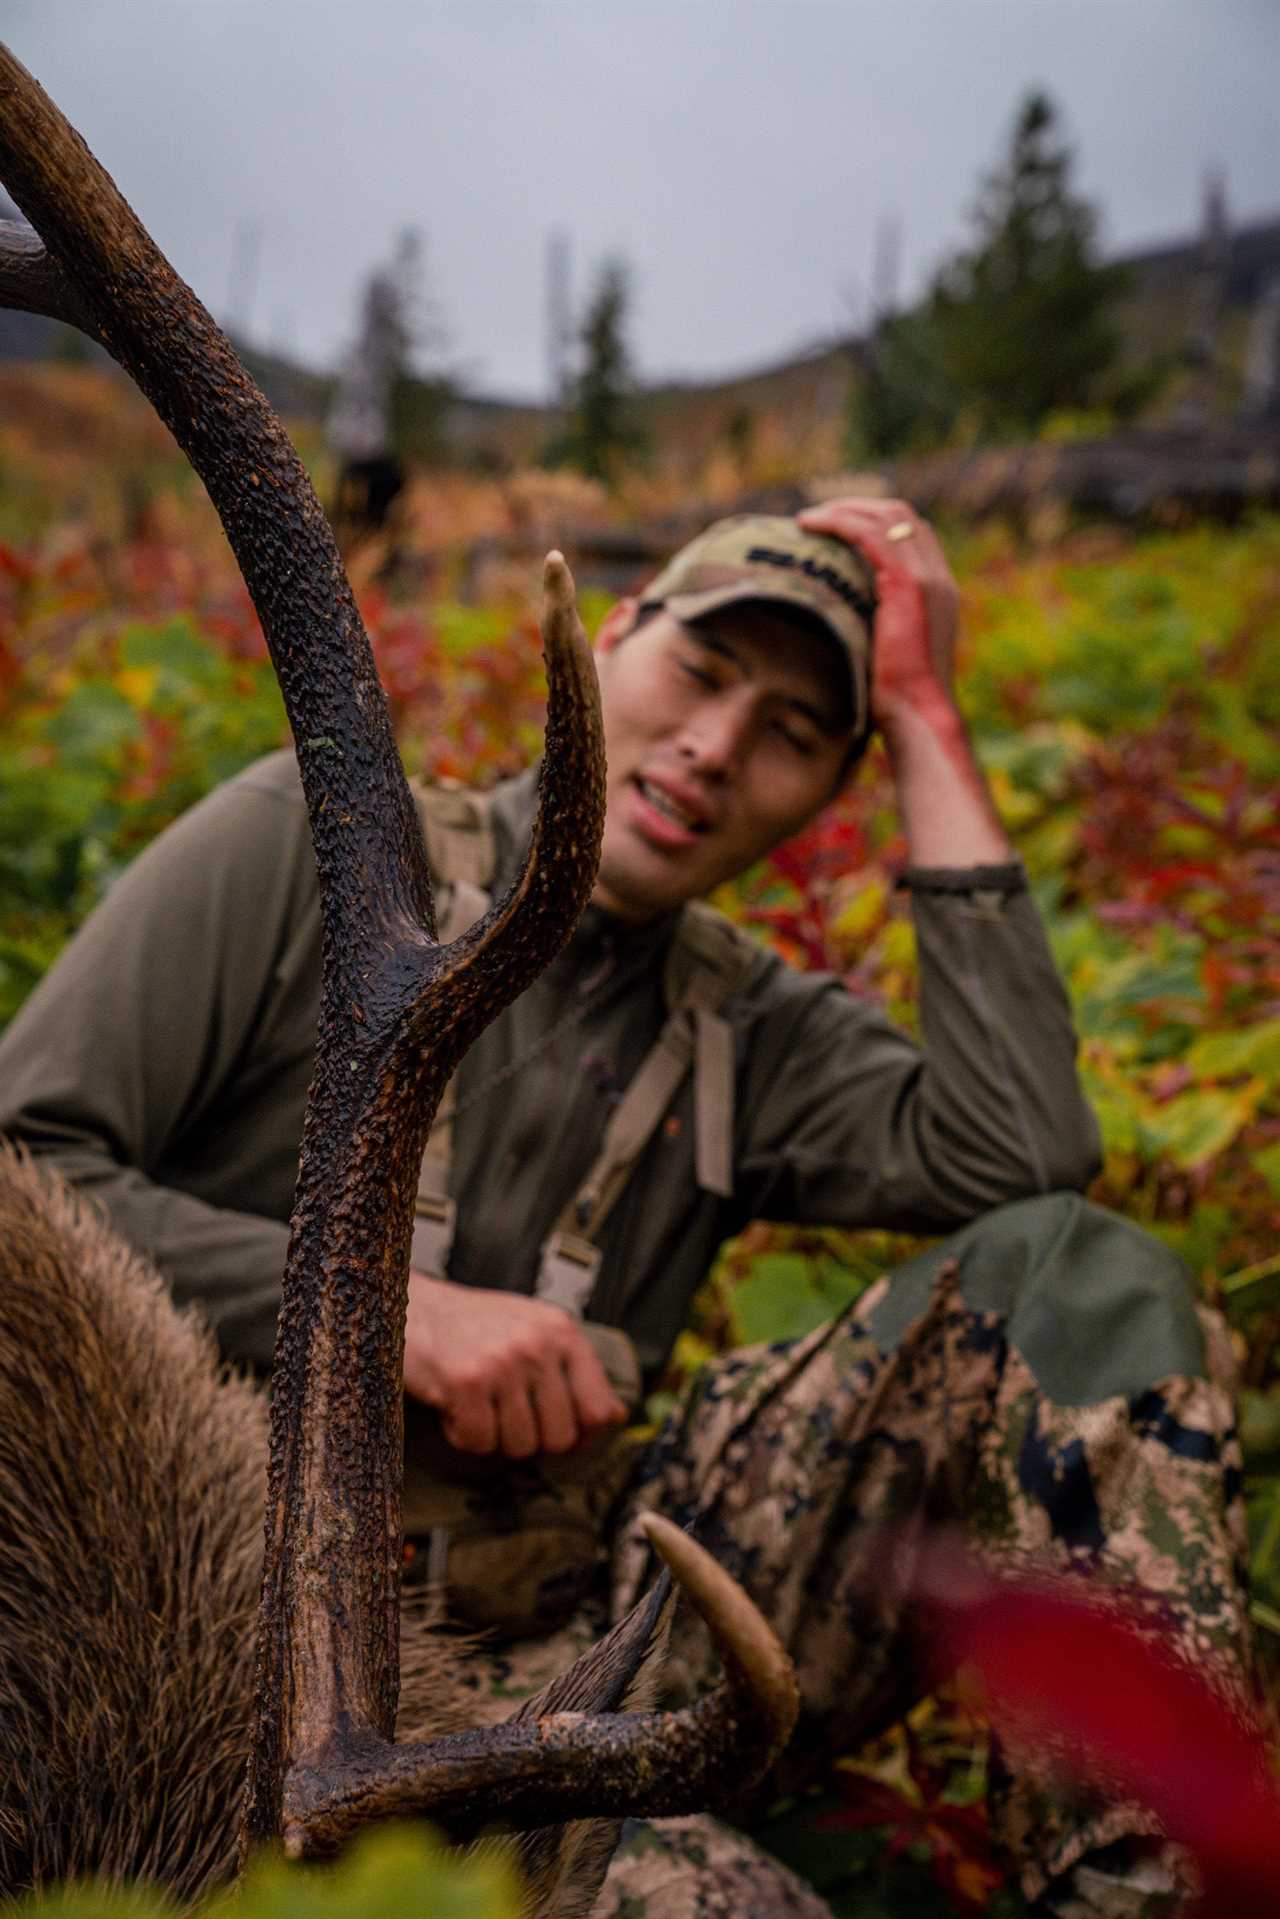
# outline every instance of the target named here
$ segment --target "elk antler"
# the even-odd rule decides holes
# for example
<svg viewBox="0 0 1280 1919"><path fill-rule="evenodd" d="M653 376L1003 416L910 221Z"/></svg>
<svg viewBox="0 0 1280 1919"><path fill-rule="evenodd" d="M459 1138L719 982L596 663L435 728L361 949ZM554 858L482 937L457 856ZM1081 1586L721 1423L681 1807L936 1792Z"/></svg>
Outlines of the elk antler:
<svg viewBox="0 0 1280 1919"><path fill-rule="evenodd" d="M595 683L566 565L554 552L545 563L543 633L550 685L545 761L531 849L516 887L458 942L438 945L424 848L367 639L328 526L291 443L210 316L172 269L80 138L12 53L0 46L0 174L36 231L0 223L0 302L67 320L99 340L134 378L183 447L211 495L258 611L297 746L320 880L323 938L321 1010L275 1358L257 1701L243 1842L279 1836L286 1800L340 1801L374 1770L422 1773L423 1751L398 1756L390 1741L397 1697L403 1334L413 1195L424 1142L443 1087L475 1034L534 978L567 937L592 890L603 818L603 750ZM767 1759L783 1724L773 1652L758 1750ZM738 1677L728 1710L693 1709L721 1735L743 1723ZM704 1764L667 1803L690 1807L715 1769ZM630 1776L655 1764L640 1734ZM548 1756L555 1744L549 1720L532 1736ZM366 1818L386 1809L386 1794L365 1795ZM441 1797L438 1768L423 1790L432 1804ZM616 1768L616 1795L637 1810ZM735 1675L752 1663L740 1649Z"/></svg>
<svg viewBox="0 0 1280 1919"><path fill-rule="evenodd" d="M603 755L592 669L574 607L571 577L557 554L547 561L545 623L550 703L544 773L531 851L517 886L462 942L438 946L425 853L367 638L325 519L293 446L210 316L174 272L81 139L9 50L0 47L0 174L40 239L7 222L0 236L0 299L74 322L100 341L135 379L191 459L218 511L261 620L297 746L320 878L325 966L315 1072L308 1103L276 1358L256 1731L251 1759L247 1838L276 1835L287 1766L330 1747L339 1727L390 1736L397 1698L402 1344L414 1181L440 1090L478 1029L531 981L568 935L592 889L602 819Z"/></svg>
<svg viewBox="0 0 1280 1919"><path fill-rule="evenodd" d="M90 314L79 297L73 282L67 278L33 229L20 223L0 220L0 306L61 320L97 338L97 329Z"/></svg>
<svg viewBox="0 0 1280 1919"><path fill-rule="evenodd" d="M335 1774L332 1768L293 1772L286 1796L284 1846L291 1857L324 1857L364 1823L382 1817L424 1812L448 1830L473 1830L478 1802L486 1821L503 1819L520 1827L608 1815L657 1816L732 1802L760 1777L785 1745L796 1720L798 1698L793 1668L778 1639L737 1584L702 1547L660 1515L648 1514L642 1528L707 1624L726 1670L726 1682L708 1697L678 1712L597 1715L565 1711L400 1747L373 1743Z"/></svg>

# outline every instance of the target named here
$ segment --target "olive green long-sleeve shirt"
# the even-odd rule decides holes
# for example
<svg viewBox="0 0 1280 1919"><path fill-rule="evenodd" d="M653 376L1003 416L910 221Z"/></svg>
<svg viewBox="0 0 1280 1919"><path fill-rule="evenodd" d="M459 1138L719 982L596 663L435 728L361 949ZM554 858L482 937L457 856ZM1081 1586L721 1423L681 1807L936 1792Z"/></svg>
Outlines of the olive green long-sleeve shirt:
<svg viewBox="0 0 1280 1919"><path fill-rule="evenodd" d="M167 1275L179 1302L199 1302L231 1358L269 1365L319 999L319 898L305 810L292 756L282 752L246 771L178 820L119 880L0 1039L0 1128L55 1161ZM753 1218L945 1231L1008 1199L1086 1183L1097 1166L1097 1130L1076 1082L1071 1017L1034 908L1025 894L998 905L935 895L915 898L924 1050L831 977L798 973L764 950L723 1010L734 1034L736 1087L732 1197L719 1200L696 1185L692 1082L683 1084L599 1236L604 1261L589 1317L625 1328L650 1372L661 1364L720 1242ZM542 1241L584 1180L612 1110L666 1018L661 976L675 917L636 929L591 907L565 953L478 1041L460 1068L451 1183L459 1214L449 1276L462 1284L532 1291ZM536 791L532 772L500 788L493 803L500 885L514 876L526 842Z"/></svg>

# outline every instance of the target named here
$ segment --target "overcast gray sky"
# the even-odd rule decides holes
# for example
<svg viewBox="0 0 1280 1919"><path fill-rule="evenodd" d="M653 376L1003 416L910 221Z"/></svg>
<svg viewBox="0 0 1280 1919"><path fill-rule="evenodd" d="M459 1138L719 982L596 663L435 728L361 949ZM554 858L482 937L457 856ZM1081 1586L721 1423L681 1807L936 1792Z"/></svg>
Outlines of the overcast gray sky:
<svg viewBox="0 0 1280 1919"><path fill-rule="evenodd" d="M431 280L458 364L476 389L540 395L545 387L544 255L552 225L570 233L575 298L608 251L625 253L634 271L633 349L644 375L722 372L761 363L846 326L869 282L877 222L889 214L902 222L902 293L909 295L962 233L979 175L1001 151L1016 103L1033 83L1049 87L1080 153L1079 184L1102 203L1111 248L1179 235L1195 225L1204 169L1221 165L1236 218L1280 212L1280 0L360 0L0 0L3 35L76 123L179 269L223 319L259 232L257 278L240 292L255 336L317 363L331 362L352 330L360 281L406 223L426 230Z"/></svg>

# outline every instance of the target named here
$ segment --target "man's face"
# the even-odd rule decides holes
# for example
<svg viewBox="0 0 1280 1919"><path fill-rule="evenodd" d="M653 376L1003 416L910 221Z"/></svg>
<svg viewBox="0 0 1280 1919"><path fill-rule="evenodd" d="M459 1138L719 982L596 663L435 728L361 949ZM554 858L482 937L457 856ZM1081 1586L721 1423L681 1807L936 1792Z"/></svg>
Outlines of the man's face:
<svg viewBox="0 0 1280 1919"><path fill-rule="evenodd" d="M848 719L847 667L835 641L799 628L765 603L748 602L686 626L663 612L631 632L629 614L617 608L596 645L608 765L607 810L595 903L632 922L656 917L735 875L804 825L835 794L853 741Z"/></svg>

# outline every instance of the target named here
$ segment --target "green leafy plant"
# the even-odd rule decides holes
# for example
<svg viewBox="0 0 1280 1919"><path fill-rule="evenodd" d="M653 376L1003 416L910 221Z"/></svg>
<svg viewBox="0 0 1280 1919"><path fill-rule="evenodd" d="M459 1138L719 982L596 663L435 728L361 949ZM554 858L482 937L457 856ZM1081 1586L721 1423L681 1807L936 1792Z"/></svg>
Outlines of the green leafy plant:
<svg viewBox="0 0 1280 1919"><path fill-rule="evenodd" d="M488 1848L462 1859L422 1827L388 1826L364 1834L337 1863L324 1869L289 1866L279 1859L264 1859L251 1866L245 1880L232 1891L214 1896L196 1908L196 1919L322 1919L400 1919L405 1912L429 1912L433 1919L517 1919L522 1907L518 1884L500 1848ZM14 1911L47 1919L177 1919L179 1909L160 1894L138 1887L87 1885L72 1885L18 1902Z"/></svg>
<svg viewBox="0 0 1280 1919"><path fill-rule="evenodd" d="M1280 518L1229 529L1198 527L1144 538L1096 527L1029 554L998 531L952 542L965 602L959 691L1000 806L1029 870L1076 1011L1084 1079L1101 1118L1107 1162L1093 1195L1144 1223L1188 1260L1203 1296L1226 1313L1241 1350L1245 1382L1241 1424L1253 1545L1254 1613L1263 1654L1280 1645L1280 961L1276 938L1280 833L1274 774L1280 718ZM161 484L133 514L83 525L70 515L83 474L0 441L23 511L0 555L0 1019L15 1010L115 873L177 812L249 759L284 740L283 723L250 609L198 498ZM983 1880L982 1742L962 1701L942 1698L911 1722L922 1772L910 1779L900 1739L853 1758L833 1797L783 1809L775 1833L842 1913L945 1912ZM799 965L830 968L909 1026L916 1020L914 948L908 909L891 882L903 852L886 761L874 751L837 809L723 894L720 904ZM376 585L361 594L408 763L414 770L488 784L536 753L544 699L536 633L510 608L404 603ZM901 1236L756 1227L724 1251L676 1357L683 1372L722 1346L803 1335L910 1250ZM859 1824L863 1777L891 1785L903 1803L870 1794L876 1825ZM1017 1910L1007 1887L986 1909Z"/></svg>

